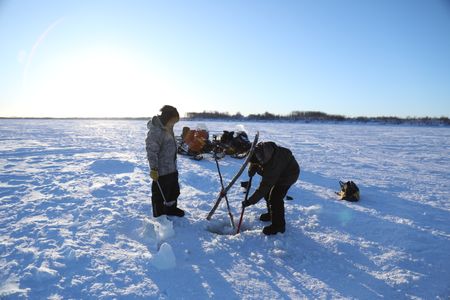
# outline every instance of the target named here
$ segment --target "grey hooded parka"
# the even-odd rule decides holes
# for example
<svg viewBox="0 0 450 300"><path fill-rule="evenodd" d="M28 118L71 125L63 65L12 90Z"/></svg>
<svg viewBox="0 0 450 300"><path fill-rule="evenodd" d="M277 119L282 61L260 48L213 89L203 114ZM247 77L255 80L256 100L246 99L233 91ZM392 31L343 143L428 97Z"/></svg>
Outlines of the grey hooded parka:
<svg viewBox="0 0 450 300"><path fill-rule="evenodd" d="M146 140L146 145L147 157L149 162L150 168L158 170L159 176L162 176L173 173L177 171L177 146L174 134L173 129L164 127L158 116L154 116L147 124L147 128L149 129Z"/></svg>

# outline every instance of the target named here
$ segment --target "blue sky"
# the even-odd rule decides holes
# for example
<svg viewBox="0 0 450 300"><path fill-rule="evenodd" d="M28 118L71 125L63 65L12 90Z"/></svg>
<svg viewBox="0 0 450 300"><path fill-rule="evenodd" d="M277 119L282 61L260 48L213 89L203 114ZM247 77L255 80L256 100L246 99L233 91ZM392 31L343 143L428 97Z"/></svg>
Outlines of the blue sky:
<svg viewBox="0 0 450 300"><path fill-rule="evenodd" d="M181 112L213 110L244 114L270 112L285 114L295 110L311 110L351 116L450 116L450 0L393 0L253 1L35 1L28 0L16 1L0 0L0 116L109 117L154 115L164 103L175 105Z"/></svg>

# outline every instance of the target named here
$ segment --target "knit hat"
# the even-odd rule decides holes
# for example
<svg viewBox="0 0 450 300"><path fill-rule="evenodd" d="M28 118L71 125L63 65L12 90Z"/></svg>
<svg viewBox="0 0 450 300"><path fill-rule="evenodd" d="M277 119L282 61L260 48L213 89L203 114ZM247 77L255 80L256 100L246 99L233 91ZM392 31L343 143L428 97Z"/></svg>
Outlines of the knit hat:
<svg viewBox="0 0 450 300"><path fill-rule="evenodd" d="M179 114L176 108L172 106L168 105L164 105L160 110L161 113L160 118L162 124L165 125L166 125L169 120L173 118L177 118L179 121Z"/></svg>

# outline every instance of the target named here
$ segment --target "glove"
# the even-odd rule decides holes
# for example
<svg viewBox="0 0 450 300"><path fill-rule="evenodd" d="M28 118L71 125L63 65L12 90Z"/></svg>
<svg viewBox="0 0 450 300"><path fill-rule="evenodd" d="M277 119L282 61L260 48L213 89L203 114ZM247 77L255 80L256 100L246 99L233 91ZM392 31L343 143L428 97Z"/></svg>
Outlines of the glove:
<svg viewBox="0 0 450 300"><path fill-rule="evenodd" d="M158 170L156 169L151 169L150 174L151 179L155 181L157 181L159 177Z"/></svg>
<svg viewBox="0 0 450 300"><path fill-rule="evenodd" d="M243 202L242 200L242 207L244 207L244 208L249 206L252 205L248 200L244 200Z"/></svg>
<svg viewBox="0 0 450 300"><path fill-rule="evenodd" d="M248 171L248 175L249 177L253 177L256 174L258 167L256 164L250 163L249 166Z"/></svg>
<svg viewBox="0 0 450 300"><path fill-rule="evenodd" d="M259 201L252 195L249 199L242 201L242 205L243 207L247 207L255 204Z"/></svg>

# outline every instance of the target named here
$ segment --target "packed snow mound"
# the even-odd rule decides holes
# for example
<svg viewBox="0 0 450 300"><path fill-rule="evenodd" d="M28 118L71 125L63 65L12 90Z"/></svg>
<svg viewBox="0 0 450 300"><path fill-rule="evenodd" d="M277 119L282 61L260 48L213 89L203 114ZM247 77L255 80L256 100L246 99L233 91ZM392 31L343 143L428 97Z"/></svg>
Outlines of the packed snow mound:
<svg viewBox="0 0 450 300"><path fill-rule="evenodd" d="M151 184L145 150L146 122L128 121L22 120L0 120L0 258L0 299L304 299L350 298L367 299L447 299L450 294L450 230L448 221L450 217L450 132L449 128L392 126L276 123L244 123L250 139L258 130L263 141L273 141L292 150L301 165L300 179L287 193L295 199L286 203L286 233L265 237L260 230L268 224L258 219L266 209L264 201L245 209L241 233L236 235L223 202L209 222L205 219L221 189L214 159L206 155L202 162L179 156L181 195L178 202L187 215L183 218L161 216L153 219L151 208ZM354 180L361 190L361 202L353 203L338 200L339 181ZM227 193L235 223L239 218L244 194L239 182ZM226 157L218 162L226 185L243 161ZM211 134L234 130L235 124L228 122L205 122ZM179 122L174 130L179 135L183 126L195 128L195 122ZM248 180L244 172L241 181ZM253 186L259 184L256 176Z"/></svg>
<svg viewBox="0 0 450 300"><path fill-rule="evenodd" d="M157 218L158 222L155 223L155 232L156 230L158 240L161 241L167 240L175 235L175 230L174 232L173 223L164 215Z"/></svg>
<svg viewBox="0 0 450 300"><path fill-rule="evenodd" d="M161 246L158 252L153 257L151 261L152 265L153 265L160 270L164 270L171 269L175 268L176 264L176 259L173 251L171 245L165 242Z"/></svg>

